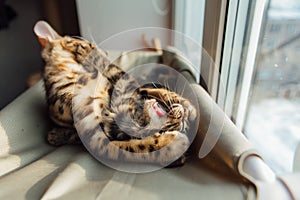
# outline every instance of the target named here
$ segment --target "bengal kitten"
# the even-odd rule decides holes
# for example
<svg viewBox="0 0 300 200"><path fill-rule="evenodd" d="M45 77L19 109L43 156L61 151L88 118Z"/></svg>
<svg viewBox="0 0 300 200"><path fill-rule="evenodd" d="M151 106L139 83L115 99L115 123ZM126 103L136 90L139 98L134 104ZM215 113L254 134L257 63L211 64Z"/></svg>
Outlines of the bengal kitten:
<svg viewBox="0 0 300 200"><path fill-rule="evenodd" d="M186 134L190 123L196 119L196 108L186 99L175 93L164 88L139 87L135 80L117 66L111 63L105 53L93 43L77 37L61 36L56 33L50 25L43 21L38 21L34 27L34 31L42 47L42 56L45 62L43 76L50 117L57 125L47 135L48 142L53 145L57 145L80 143L82 139L87 148L97 156L104 156L108 159L135 162L140 162L160 164L166 164L177 159L174 165L182 165L185 161L184 152L188 149L190 142Z"/></svg>

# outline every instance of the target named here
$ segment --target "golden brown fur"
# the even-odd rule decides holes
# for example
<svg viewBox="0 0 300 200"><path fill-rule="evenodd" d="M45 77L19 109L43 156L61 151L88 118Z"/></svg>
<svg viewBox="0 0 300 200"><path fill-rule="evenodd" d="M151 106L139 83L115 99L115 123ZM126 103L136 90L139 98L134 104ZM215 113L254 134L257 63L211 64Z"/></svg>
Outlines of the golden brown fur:
<svg viewBox="0 0 300 200"><path fill-rule="evenodd" d="M190 122L197 118L195 109L188 100L175 93L164 88L139 88L135 81L117 66L111 64L106 54L92 43L85 40L64 36L59 36L46 22L38 22L35 28L35 32L43 48L42 56L46 64L43 75L50 116L57 126L48 133L48 140L50 144L56 145L80 143L79 135L91 153L104 159L121 160L135 162L147 162L163 164L167 164L179 158L179 164L183 164L184 160L183 154L189 146L190 142L186 133Z"/></svg>

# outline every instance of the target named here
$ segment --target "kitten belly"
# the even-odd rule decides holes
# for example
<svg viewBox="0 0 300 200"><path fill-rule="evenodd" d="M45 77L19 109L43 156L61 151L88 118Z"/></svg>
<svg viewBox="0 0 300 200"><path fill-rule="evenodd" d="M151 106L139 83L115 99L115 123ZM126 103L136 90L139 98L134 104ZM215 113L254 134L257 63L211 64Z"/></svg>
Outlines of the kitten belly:
<svg viewBox="0 0 300 200"><path fill-rule="evenodd" d="M110 82L106 78L99 74L98 78L89 80L84 87L77 86L76 89L72 104L73 114L77 113L75 117L74 123L79 123L74 125L82 130L87 128L96 126L103 122L103 118L102 113L104 109L109 107L110 98L109 93L111 86Z"/></svg>

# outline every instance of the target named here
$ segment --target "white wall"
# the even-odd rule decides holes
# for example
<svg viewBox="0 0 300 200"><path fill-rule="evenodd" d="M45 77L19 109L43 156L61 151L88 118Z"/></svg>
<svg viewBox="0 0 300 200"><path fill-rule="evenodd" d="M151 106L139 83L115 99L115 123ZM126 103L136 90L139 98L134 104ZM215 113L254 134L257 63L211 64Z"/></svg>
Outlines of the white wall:
<svg viewBox="0 0 300 200"><path fill-rule="evenodd" d="M172 10L171 0L87 0L76 0L79 20L80 29L82 36L88 39L93 39L98 43L102 42L114 35L126 31L138 28L149 27L171 28ZM141 46L141 35L144 31L149 38L155 36L160 37L162 41L168 40L167 31L152 31L151 33L145 30L139 29L134 35L133 32L127 32L127 36L117 39L115 43L109 41L105 47L109 49L127 49Z"/></svg>

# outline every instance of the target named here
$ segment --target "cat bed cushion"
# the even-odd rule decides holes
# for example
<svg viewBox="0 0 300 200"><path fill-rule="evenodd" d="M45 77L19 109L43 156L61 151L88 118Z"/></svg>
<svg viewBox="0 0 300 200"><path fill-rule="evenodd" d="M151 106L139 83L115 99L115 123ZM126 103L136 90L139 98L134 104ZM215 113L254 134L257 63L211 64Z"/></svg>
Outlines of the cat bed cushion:
<svg viewBox="0 0 300 200"><path fill-rule="evenodd" d="M201 127L193 145L193 156L183 167L162 169L153 172L141 174L134 174L117 171L102 164L92 157L82 145L67 145L59 147L54 147L47 144L45 137L51 127L51 123L48 117L44 91L42 81L25 92L0 112L0 199L134 199L205 199L209 196L209 199L256 199L256 193L254 185L241 176L238 166L243 157L255 153L251 145L232 124L227 118L220 138L211 153L203 159L197 157L203 138L203 131L207 128L206 124L212 112L204 107L211 100L203 88L194 83L193 74L186 65L182 68L177 70L182 72L191 81L191 86L195 89L202 116L199 123ZM126 63L135 63L141 58L145 61L149 58L156 60L155 53L148 53L140 52L127 59ZM121 63L125 60L117 60Z"/></svg>
<svg viewBox="0 0 300 200"><path fill-rule="evenodd" d="M50 127L49 121L47 117L46 107L44 93L41 81L18 98L3 110L2 109L0 117L1 123L1 133L0 186L0 199L20 199L24 198L31 199L110 199L179 199L186 198L190 199L210 196L211 199L243 199L251 187L247 184L243 184L239 179L232 179L229 175L225 177L219 176L213 171L201 164L201 160L194 160L179 168L169 169L162 169L158 171L144 174L130 174L114 170L105 166L96 160L87 152L85 148L79 145L68 145L57 148L47 144L45 136Z"/></svg>

